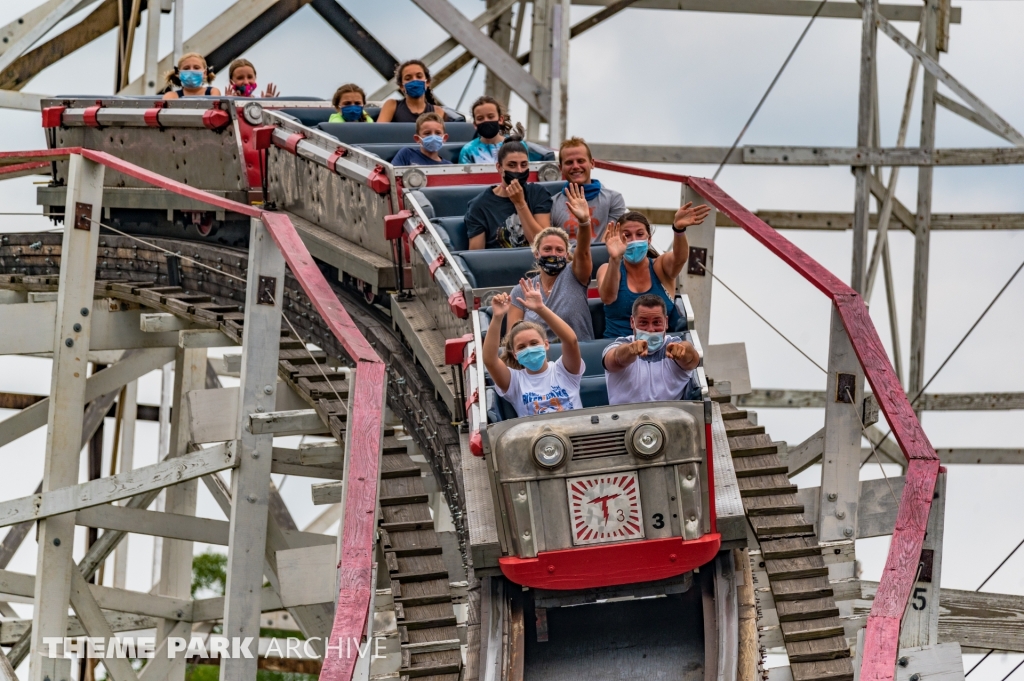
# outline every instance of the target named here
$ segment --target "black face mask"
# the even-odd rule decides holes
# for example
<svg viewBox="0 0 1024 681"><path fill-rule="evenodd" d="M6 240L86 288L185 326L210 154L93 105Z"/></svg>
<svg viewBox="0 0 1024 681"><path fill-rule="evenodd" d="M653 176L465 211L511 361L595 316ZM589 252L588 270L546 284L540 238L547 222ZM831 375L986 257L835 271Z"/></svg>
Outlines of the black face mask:
<svg viewBox="0 0 1024 681"><path fill-rule="evenodd" d="M507 170L503 172L503 180L506 185L510 185L513 180L518 180L520 186L525 188L529 177L530 171L528 170L518 173Z"/></svg>
<svg viewBox="0 0 1024 681"><path fill-rule="evenodd" d="M568 262L566 256L542 256L538 258L538 264L541 270L545 273L552 276L556 276L562 272L566 267Z"/></svg>
<svg viewBox="0 0 1024 681"><path fill-rule="evenodd" d="M476 130L480 138L485 139L489 139L498 135L501 129L500 123L497 121L485 121L476 125Z"/></svg>

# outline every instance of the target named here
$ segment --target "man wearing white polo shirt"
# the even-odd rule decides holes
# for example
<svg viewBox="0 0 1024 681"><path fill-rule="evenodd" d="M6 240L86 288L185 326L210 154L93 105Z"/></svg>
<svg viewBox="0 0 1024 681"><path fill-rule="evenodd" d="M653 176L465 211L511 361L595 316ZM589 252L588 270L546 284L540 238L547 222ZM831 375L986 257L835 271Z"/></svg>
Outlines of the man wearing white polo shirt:
<svg viewBox="0 0 1024 681"><path fill-rule="evenodd" d="M673 400L679 399L699 361L699 356L693 345L677 336L667 335L668 319L666 304L660 296L648 294L637 298L632 308L631 324L634 334L618 338L603 351L603 361L610 405Z"/></svg>

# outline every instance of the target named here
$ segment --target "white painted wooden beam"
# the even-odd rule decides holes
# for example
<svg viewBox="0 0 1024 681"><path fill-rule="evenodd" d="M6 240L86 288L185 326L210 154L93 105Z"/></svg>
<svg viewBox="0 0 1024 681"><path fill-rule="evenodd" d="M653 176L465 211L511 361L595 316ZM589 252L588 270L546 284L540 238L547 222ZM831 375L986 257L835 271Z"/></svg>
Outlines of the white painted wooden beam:
<svg viewBox="0 0 1024 681"><path fill-rule="evenodd" d="M472 54L496 77L506 84L524 100L528 106L547 119L550 115L550 90L519 65L515 58L510 55L478 28L447 0L413 0L414 3Z"/></svg>
<svg viewBox="0 0 1024 681"><path fill-rule="evenodd" d="M205 55L209 54L229 40L262 14L276 4L277 0L240 0L233 3L223 12L189 37L182 45L182 53L195 52ZM145 95L145 84L144 77L138 77L117 94L122 95ZM163 56L155 70L158 75L174 69L174 53ZM182 0L175 0L175 26L177 27L181 13Z"/></svg>
<svg viewBox="0 0 1024 681"><path fill-rule="evenodd" d="M119 362L89 377L86 382L85 401L88 402L113 391L160 367L175 356L172 348L160 348L131 353ZM0 447L46 424L50 398L45 398L0 423Z"/></svg>
<svg viewBox="0 0 1024 681"><path fill-rule="evenodd" d="M156 620L148 616L108 611L104 613L113 632L132 631L138 631L155 627ZM0 645L11 646L18 642L31 625L31 620L17 619L12 620L8 619L0 623ZM66 636L74 637L86 635L84 629L76 616L69 616Z"/></svg>
<svg viewBox="0 0 1024 681"><path fill-rule="evenodd" d="M77 525L155 536L218 545L227 545L229 524L225 521L166 512L162 512L108 505L101 505L77 511L75 521Z"/></svg>
<svg viewBox="0 0 1024 681"><path fill-rule="evenodd" d="M862 19L861 7L855 2L831 1L822 6L817 0L638 0L630 8L745 14L755 14L777 16L809 17L817 13L820 18ZM917 22L920 17L920 6L909 4L880 4L879 9L880 13L891 21L902 21ZM582 6L607 6L616 0L573 0L573 5ZM955 7L950 9L951 23L961 23L961 8Z"/></svg>
<svg viewBox="0 0 1024 681"><path fill-rule="evenodd" d="M232 468L238 465L237 447L235 442L228 442L173 459L123 473L0 503L0 526L6 526L30 520L35 521L131 497L148 491L160 489L176 483ZM70 516L66 519L74 526L74 517Z"/></svg>
<svg viewBox="0 0 1024 681"><path fill-rule="evenodd" d="M302 434L318 434L330 432L315 409L302 409L298 410L261 413L254 413L249 415L249 427L253 434L272 434L278 436Z"/></svg>
<svg viewBox="0 0 1024 681"><path fill-rule="evenodd" d="M189 415L192 442L196 444L225 441L238 438L239 424L237 420L237 411L239 387L233 387L190 391L188 397ZM296 409L302 409L308 405L286 384L276 381L274 413L287 412ZM328 432L321 421L318 432Z"/></svg>
<svg viewBox="0 0 1024 681"><path fill-rule="evenodd" d="M264 576L264 557L267 549L268 521L273 435L243 428L239 436L239 467L233 472L231 487L230 537L224 615L224 631L233 636L259 638L260 593ZM236 422L249 424L248 415L267 413L275 404L285 270L285 259L261 221L253 218L250 232L247 288L240 386ZM233 658L222 660L220 681L250 681L257 675L256 659ZM261 302L267 289L273 292L271 301Z"/></svg>
<svg viewBox="0 0 1024 681"><path fill-rule="evenodd" d="M178 336L176 329L150 333L140 328L141 318L146 315L138 310L111 311L106 300L90 301L91 311L91 336L90 349L96 351L141 348L172 347L177 346ZM55 301L4 305L0 306L0 323L7 332L0 336L0 354L27 354L52 352L53 333L57 306ZM184 321L180 328L203 328ZM234 345L224 335L221 345Z"/></svg>
<svg viewBox="0 0 1024 681"><path fill-rule="evenodd" d="M1024 145L1024 136L1015 129L943 68L930 56L904 35L882 16L875 16L876 26L886 34L898 45L920 63L924 69L949 88L992 126L1004 137L1019 147Z"/></svg>
<svg viewBox="0 0 1024 681"><path fill-rule="evenodd" d="M101 638L105 643L113 639L114 635L101 608L90 592L90 586L77 569L73 569L71 573L72 577L70 600L72 606L89 636ZM105 668L114 681L137 681L137 677L128 659L116 656L106 656L103 661Z"/></svg>
<svg viewBox="0 0 1024 681"><path fill-rule="evenodd" d="M81 4L82 0L60 0L60 2L51 8L49 12L22 34L20 38L6 48L0 56L0 72L6 69L19 57L29 50L32 46L58 23L72 12Z"/></svg>
<svg viewBox="0 0 1024 681"><path fill-rule="evenodd" d="M481 29L503 14L520 0L501 0L473 19L472 23L477 29ZM428 67L433 65L450 52L458 47L459 43L453 38L449 38L420 58ZM398 90L393 78L369 96L369 101L377 101L385 98Z"/></svg>
<svg viewBox="0 0 1024 681"><path fill-rule="evenodd" d="M68 218L63 237L56 320L50 346L54 354L51 377L50 398L47 402L47 437L41 501L49 495L58 494L78 480L84 409L87 402L86 358L90 347L91 311L99 233L97 219L101 217L104 166L73 154L69 162L65 214ZM74 544L74 517L69 515L50 519L38 514L35 498L25 510L40 520L37 530L38 545L36 574L48 576L47 584L37 583L34 592L33 628L29 644L33 662L28 673L30 681L69 678L70 660L49 658L43 655L45 637L62 636L66 630ZM77 0L64 0L55 12L67 13ZM16 56L13 46L0 60L4 67ZM31 45L42 33L35 36L29 31L20 41Z"/></svg>

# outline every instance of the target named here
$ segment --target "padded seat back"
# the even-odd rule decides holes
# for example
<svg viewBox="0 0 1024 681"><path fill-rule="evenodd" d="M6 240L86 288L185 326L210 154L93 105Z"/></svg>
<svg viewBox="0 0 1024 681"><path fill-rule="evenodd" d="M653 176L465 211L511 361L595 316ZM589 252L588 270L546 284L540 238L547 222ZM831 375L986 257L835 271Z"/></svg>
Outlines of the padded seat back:
<svg viewBox="0 0 1024 681"><path fill-rule="evenodd" d="M469 246L463 217L444 217L431 219L432 223L439 228L438 230L443 240L446 240L446 246L450 252L463 251L468 250Z"/></svg>
<svg viewBox="0 0 1024 681"><path fill-rule="evenodd" d="M353 125L346 123L337 123L321 122L317 127L322 131L335 137L341 141L350 144L398 144L407 145L411 143L415 132L415 123L393 123L380 124L375 126ZM475 135L475 128L472 124L460 122L452 122L445 125L445 130L449 137L449 143L469 142Z"/></svg>
<svg viewBox="0 0 1024 681"><path fill-rule="evenodd" d="M283 113L296 119L303 125L307 127L316 127L321 123L325 123L335 111L332 107L320 107L318 108L285 108L274 110L278 113Z"/></svg>
<svg viewBox="0 0 1024 681"><path fill-rule="evenodd" d="M411 141L398 144L359 144L355 146L390 163L401 149L412 146L417 146ZM453 163L457 162L459 154L465 143L459 143L455 144L447 143L442 148L439 153L442 158Z"/></svg>
<svg viewBox="0 0 1024 681"><path fill-rule="evenodd" d="M514 249L499 249L465 250L453 255L471 285L475 288L484 288L514 286L530 270L535 266L535 259L530 248L518 248Z"/></svg>
<svg viewBox="0 0 1024 681"><path fill-rule="evenodd" d="M579 343L582 358L586 366L584 376L601 376L603 381L604 370L602 362L602 354L605 348L611 343L611 339L599 339L591 341L583 341ZM562 347L560 343L552 343L547 354L550 361L554 361L561 357L562 353Z"/></svg>
<svg viewBox="0 0 1024 681"><path fill-rule="evenodd" d="M427 187L419 190L419 196L423 196L433 206L433 216L439 217L452 216L465 216L470 202L483 191L489 191L492 185L455 185L457 186ZM536 183L548 190L552 196L564 187L564 181Z"/></svg>

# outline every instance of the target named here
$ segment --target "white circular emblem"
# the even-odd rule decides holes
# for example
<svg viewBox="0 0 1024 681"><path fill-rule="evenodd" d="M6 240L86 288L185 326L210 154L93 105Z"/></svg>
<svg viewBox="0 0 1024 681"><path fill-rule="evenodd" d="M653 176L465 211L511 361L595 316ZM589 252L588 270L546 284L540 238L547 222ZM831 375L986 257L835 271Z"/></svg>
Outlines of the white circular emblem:
<svg viewBox="0 0 1024 681"><path fill-rule="evenodd" d="M567 480L571 521L574 545L590 544L644 538L644 532L636 472L623 473L575 478Z"/></svg>

